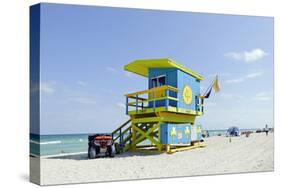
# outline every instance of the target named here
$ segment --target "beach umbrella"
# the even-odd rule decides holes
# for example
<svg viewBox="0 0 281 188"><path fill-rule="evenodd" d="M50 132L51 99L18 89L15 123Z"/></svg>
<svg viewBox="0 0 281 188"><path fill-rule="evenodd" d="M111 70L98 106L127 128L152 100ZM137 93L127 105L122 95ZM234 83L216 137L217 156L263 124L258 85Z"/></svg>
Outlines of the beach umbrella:
<svg viewBox="0 0 281 188"><path fill-rule="evenodd" d="M234 126L230 127L229 127L227 131L227 136L240 136L240 131L238 127Z"/></svg>

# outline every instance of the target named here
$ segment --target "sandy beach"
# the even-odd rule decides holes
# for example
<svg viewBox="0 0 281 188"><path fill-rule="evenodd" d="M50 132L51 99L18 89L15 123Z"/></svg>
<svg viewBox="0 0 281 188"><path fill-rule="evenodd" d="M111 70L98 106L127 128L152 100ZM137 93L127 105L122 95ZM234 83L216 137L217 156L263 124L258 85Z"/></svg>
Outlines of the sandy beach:
<svg viewBox="0 0 281 188"><path fill-rule="evenodd" d="M160 154L144 154L128 152L117 156L114 158L100 158L88 160L86 154L51 158L42 158L40 163L41 169L41 185L62 184L69 183L92 182L137 179L156 178L203 175L214 174L236 173L268 171L273 171L274 167L274 138L272 132L267 136L263 133L256 133L247 138L244 136L232 138L231 144L228 137L221 136L211 137L206 139L206 147L169 154L164 153ZM31 157L30 160L34 162L38 161L38 158ZM36 171L35 167L30 170Z"/></svg>

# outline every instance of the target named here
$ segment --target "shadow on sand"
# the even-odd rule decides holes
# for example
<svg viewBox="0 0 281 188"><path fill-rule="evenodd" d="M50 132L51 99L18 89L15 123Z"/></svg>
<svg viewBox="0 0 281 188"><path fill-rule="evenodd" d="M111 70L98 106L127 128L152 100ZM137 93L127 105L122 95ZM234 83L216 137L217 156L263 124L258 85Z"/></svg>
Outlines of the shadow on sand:
<svg viewBox="0 0 281 188"><path fill-rule="evenodd" d="M133 152L127 152L120 154L116 154L114 158L111 158L103 156L97 157L97 159L102 158L106 159L106 158L110 159L119 158L129 157L140 156L151 156L160 155L163 153L149 153ZM78 160L94 160L92 159L88 159L88 155L86 154L77 154L73 155L59 156L51 157L47 157L47 159L61 159Z"/></svg>

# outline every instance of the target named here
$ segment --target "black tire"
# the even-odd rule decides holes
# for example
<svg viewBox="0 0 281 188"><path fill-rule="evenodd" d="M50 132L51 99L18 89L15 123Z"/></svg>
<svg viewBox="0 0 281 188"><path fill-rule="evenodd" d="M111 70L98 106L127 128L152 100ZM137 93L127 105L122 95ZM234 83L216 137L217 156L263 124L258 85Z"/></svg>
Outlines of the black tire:
<svg viewBox="0 0 281 188"><path fill-rule="evenodd" d="M96 158L96 151L95 147L89 147L88 154L89 159L93 159Z"/></svg>
<svg viewBox="0 0 281 188"><path fill-rule="evenodd" d="M108 154L109 152L109 157L115 157L116 152L115 147L116 146L112 145L107 149L109 149Z"/></svg>
<svg viewBox="0 0 281 188"><path fill-rule="evenodd" d="M88 147L88 158L90 158L90 144Z"/></svg>

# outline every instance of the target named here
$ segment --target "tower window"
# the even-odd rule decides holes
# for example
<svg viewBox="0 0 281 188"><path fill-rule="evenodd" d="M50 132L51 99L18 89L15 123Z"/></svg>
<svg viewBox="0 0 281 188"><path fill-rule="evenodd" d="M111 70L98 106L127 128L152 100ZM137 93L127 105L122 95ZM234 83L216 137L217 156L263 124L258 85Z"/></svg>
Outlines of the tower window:
<svg viewBox="0 0 281 188"><path fill-rule="evenodd" d="M152 87L153 88L162 86L166 84L166 76L164 75L160 76L159 76L151 79Z"/></svg>

